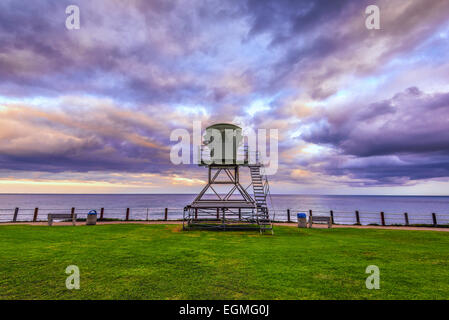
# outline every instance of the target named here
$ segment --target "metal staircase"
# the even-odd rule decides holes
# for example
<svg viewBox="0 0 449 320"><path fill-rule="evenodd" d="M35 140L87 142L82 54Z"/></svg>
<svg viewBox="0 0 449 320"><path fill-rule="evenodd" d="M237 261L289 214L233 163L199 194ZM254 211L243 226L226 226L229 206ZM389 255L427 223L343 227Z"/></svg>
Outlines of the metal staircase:
<svg viewBox="0 0 449 320"><path fill-rule="evenodd" d="M263 233L270 230L273 235L273 228L272 223L269 216L269 212L267 204L267 195L269 195L269 186L267 177L261 173L262 164L256 164L254 165L249 165L254 195L254 199L256 203L257 209L256 215L257 223L259 224L261 233Z"/></svg>

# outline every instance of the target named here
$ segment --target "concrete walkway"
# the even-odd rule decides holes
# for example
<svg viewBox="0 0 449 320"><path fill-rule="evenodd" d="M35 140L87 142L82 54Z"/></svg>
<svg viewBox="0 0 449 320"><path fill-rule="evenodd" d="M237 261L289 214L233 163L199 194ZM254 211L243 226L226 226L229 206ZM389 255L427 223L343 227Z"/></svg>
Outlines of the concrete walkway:
<svg viewBox="0 0 449 320"><path fill-rule="evenodd" d="M182 224L182 221L97 221L97 225L120 224ZM8 222L0 223L0 226L5 225L21 225L44 226L48 226L47 221L41 221L39 222ZM72 221L65 221L63 222L53 222L53 226L72 226ZM78 226L84 225L87 223L84 221L77 221L76 224Z"/></svg>
<svg viewBox="0 0 449 320"><path fill-rule="evenodd" d="M345 228L368 229L376 229L399 230L428 231L432 231L449 232L449 228L433 227L424 227L402 226L370 226L348 225L333 225L332 228ZM97 223L98 225L119 224L182 224L182 221L102 221ZM0 226L5 225L24 225L43 226L47 226L48 224L45 220L40 222L12 222L0 223ZM53 226L71 226L73 222L53 222ZM275 226L282 226L297 227L297 223L274 223ZM313 228L327 228L327 224L313 224ZM81 222L77 222L76 225L85 225L85 221Z"/></svg>
<svg viewBox="0 0 449 320"><path fill-rule="evenodd" d="M346 228L369 229L378 229L399 230L403 230L426 231L434 231L449 232L449 228L433 227L424 227L402 226L376 226L368 225L364 226L356 225L337 225L333 224L331 228ZM282 226L286 226L297 227L297 223L274 223L274 225ZM327 228L327 224L313 224L313 228Z"/></svg>

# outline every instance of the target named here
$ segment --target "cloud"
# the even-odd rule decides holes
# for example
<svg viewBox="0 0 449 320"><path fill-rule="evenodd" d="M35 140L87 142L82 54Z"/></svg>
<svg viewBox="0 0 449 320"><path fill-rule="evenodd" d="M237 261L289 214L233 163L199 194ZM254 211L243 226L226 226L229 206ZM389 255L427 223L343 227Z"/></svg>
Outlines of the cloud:
<svg viewBox="0 0 449 320"><path fill-rule="evenodd" d="M110 102L101 100L75 100L70 103L76 104L79 108L73 108L69 111L67 107L45 111L29 106L10 105L0 111L0 160L2 168L17 170L30 170L59 172L67 170L75 171L106 170L115 170L133 172L161 172L169 168L168 159L169 149L166 144L169 134L169 128L163 125L165 115L138 113L120 108ZM71 101L70 96L62 100L65 105Z"/></svg>
<svg viewBox="0 0 449 320"><path fill-rule="evenodd" d="M381 30L367 30L364 25L366 1L307 1L297 0L261 1L254 0L234 1L118 1L49 0L29 3L5 0L0 5L0 168L18 176L23 172L44 172L55 174L106 172L135 174L144 173L183 177L184 169L169 163L170 133L174 128L191 129L192 120L202 120L204 126L216 122L233 122L250 128L275 128L279 130L280 170L274 179L280 182L320 181L324 184L371 185L407 185L418 180L448 177L448 75L447 42L449 2L444 0L378 1L381 12ZM65 6L77 4L81 11L81 30L70 31L65 28ZM191 165L192 181L197 182L199 169Z"/></svg>
<svg viewBox="0 0 449 320"><path fill-rule="evenodd" d="M267 87L278 88L288 85L300 86L304 93L315 99L324 99L337 92L340 87L358 75L365 75L375 72L396 56L414 48L433 33L437 27L446 22L449 3L442 1L415 1L411 2L381 1L377 3L381 9L382 31L378 32L367 30L364 26L364 10L372 2L366 1L313 1L285 1L271 2L249 1L247 13L252 24L250 35L268 34L274 50L282 51L278 58L268 61L268 68L273 72Z"/></svg>
<svg viewBox="0 0 449 320"><path fill-rule="evenodd" d="M329 143L339 148L348 154L359 156L367 156L392 154L438 152L449 150L449 134L447 130L449 122L449 93L424 94L417 87L411 87L405 91L397 94L390 99L364 106L352 106L343 111L338 110L323 114L318 124L302 136L306 141L316 143Z"/></svg>
<svg viewBox="0 0 449 320"><path fill-rule="evenodd" d="M311 118L308 128L301 136L304 141L320 145L326 145L338 150L339 155L326 159L325 164L319 169L331 174L338 175L349 174L359 178L371 179L373 183L395 183L395 181L424 179L449 176L449 170L449 93L425 94L414 86L386 100L365 106L348 106L345 110L340 109L321 113L319 119Z"/></svg>

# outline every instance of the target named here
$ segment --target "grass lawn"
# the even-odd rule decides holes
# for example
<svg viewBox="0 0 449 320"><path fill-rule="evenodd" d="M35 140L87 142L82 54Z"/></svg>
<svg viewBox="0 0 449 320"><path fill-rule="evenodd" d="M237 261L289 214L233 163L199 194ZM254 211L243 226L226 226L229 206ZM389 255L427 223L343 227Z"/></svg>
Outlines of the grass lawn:
<svg viewBox="0 0 449 320"><path fill-rule="evenodd" d="M124 224L91 226L0 226L0 299L449 299L449 233L426 231L348 229L300 229L289 227L275 227L275 235L262 236L255 232L181 231L180 225L161 225ZM68 290L65 286L65 270L68 265L78 265L81 276L81 290ZM365 286L367 265L377 265L380 269L380 290L368 290Z"/></svg>

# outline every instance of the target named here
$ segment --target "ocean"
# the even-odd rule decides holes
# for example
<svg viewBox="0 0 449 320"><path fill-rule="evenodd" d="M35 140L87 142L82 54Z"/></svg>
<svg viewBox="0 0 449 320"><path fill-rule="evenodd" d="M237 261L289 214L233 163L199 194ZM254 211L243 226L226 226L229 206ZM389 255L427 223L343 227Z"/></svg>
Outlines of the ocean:
<svg viewBox="0 0 449 320"><path fill-rule="evenodd" d="M313 215L328 215L333 210L335 223L352 224L356 222L355 210L358 210L361 224L381 224L380 212L384 212L385 224L405 224L404 212L408 212L409 224L432 224L432 213L435 213L439 224L449 224L449 197L445 196L374 196L318 195L272 195L272 203L270 212L275 220L284 221L288 220L287 209L290 209L291 220L296 221L296 213L312 211ZM196 195L192 194L0 194L0 222L11 221L14 214L14 208L19 208L17 221L28 221L32 219L35 208L39 208L38 213L38 220L46 220L47 213L69 213L73 206L79 217L85 217L90 210L94 209L100 212L100 208L104 208L104 218L125 219L126 209L130 208L129 220L164 219L165 208L168 208L168 220L182 219L183 207L191 203Z"/></svg>

